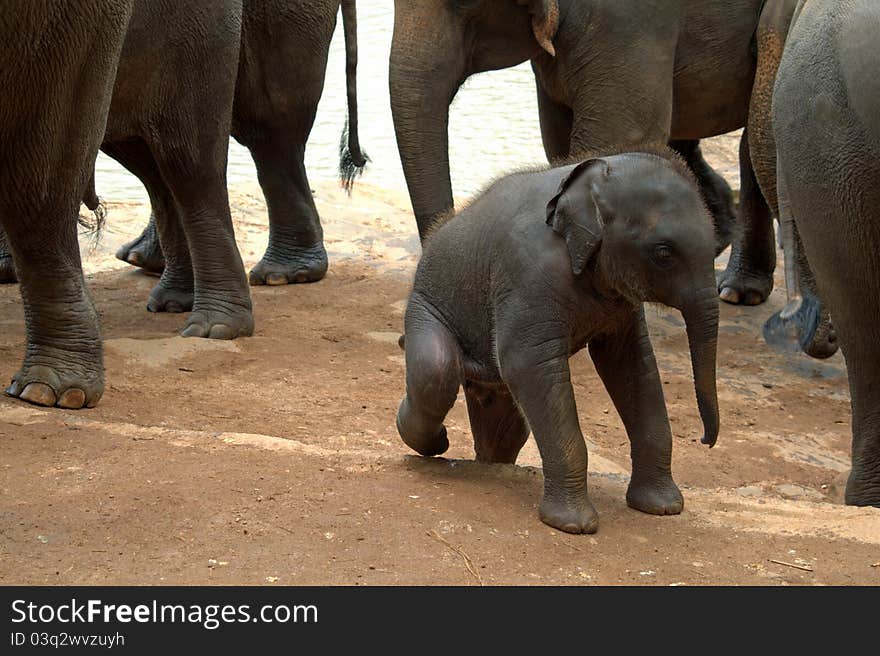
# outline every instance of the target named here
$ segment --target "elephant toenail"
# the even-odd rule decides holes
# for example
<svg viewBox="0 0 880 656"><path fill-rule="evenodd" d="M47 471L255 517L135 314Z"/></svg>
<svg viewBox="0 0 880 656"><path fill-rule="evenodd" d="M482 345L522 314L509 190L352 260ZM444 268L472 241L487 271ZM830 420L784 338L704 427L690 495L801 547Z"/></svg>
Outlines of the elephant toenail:
<svg viewBox="0 0 880 656"><path fill-rule="evenodd" d="M23 400L35 404L45 406L54 406L57 398L51 387L43 383L34 382L27 385L19 397Z"/></svg>
<svg viewBox="0 0 880 656"><path fill-rule="evenodd" d="M211 328L208 336L210 339L229 340L235 339L236 335L234 331L231 327L224 324L217 324Z"/></svg>
<svg viewBox="0 0 880 656"><path fill-rule="evenodd" d="M71 409L81 409L85 404L86 400L86 396L84 391L80 389L72 388L63 393L57 404L60 408Z"/></svg>
<svg viewBox="0 0 880 656"><path fill-rule="evenodd" d="M271 286L284 285L288 284L288 279L284 274L273 273L266 276L266 284Z"/></svg>
<svg viewBox="0 0 880 656"><path fill-rule="evenodd" d="M720 292L720 297L723 301L734 304L738 303L740 299L738 292L732 288L726 287Z"/></svg>
<svg viewBox="0 0 880 656"><path fill-rule="evenodd" d="M185 327L181 334L184 337L205 337L206 333L205 329L199 324L192 324L186 327Z"/></svg>

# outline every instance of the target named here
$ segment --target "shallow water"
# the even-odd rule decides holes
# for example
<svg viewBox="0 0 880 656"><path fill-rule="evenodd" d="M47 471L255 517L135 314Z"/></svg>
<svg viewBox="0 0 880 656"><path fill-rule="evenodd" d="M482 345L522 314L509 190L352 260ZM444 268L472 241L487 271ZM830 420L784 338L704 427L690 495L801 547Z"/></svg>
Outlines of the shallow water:
<svg viewBox="0 0 880 656"><path fill-rule="evenodd" d="M456 197L468 197L503 172L545 161L538 124L534 82L530 66L526 63L515 68L483 74L470 79L454 101L450 117L450 153L453 190ZM362 181L380 187L406 189L395 140L388 93L388 64L393 26L393 0L370 0L359 4L359 62L358 79L361 143L371 159ZM337 175L339 139L346 115L344 40L340 20L331 47L324 92L306 152L308 172L311 181L335 179ZM102 154L98 158L96 179L99 194L107 199L146 201L146 194L138 180L110 158ZM229 184L257 182L256 172L248 150L231 139L228 170Z"/></svg>

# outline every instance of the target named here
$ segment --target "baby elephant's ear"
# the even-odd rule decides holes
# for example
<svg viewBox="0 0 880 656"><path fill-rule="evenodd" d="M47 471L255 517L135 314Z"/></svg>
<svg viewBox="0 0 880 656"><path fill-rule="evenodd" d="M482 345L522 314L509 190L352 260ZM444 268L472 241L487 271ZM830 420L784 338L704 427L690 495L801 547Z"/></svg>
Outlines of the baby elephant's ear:
<svg viewBox="0 0 880 656"><path fill-rule="evenodd" d="M604 223L594 196L594 190L609 178L610 168L607 162L601 159L589 159L576 166L562 182L558 192L547 205L547 223L554 231L565 239L569 251L573 273L577 276L581 275L590 261L597 254L601 242Z"/></svg>

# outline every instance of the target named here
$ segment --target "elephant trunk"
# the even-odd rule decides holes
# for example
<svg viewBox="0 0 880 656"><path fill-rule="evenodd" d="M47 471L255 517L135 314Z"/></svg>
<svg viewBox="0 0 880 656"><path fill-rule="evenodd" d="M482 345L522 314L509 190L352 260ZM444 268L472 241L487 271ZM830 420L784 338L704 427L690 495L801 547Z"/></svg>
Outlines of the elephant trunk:
<svg viewBox="0 0 880 656"><path fill-rule="evenodd" d="M713 447L717 439L719 428L719 412L716 385L716 363L719 316L718 301L714 288L702 291L697 299L685 305L682 312L686 324L697 402L704 429L702 443Z"/></svg>
<svg viewBox="0 0 880 656"><path fill-rule="evenodd" d="M421 240L425 240L437 218L452 209L453 203L448 147L449 106L465 76L462 40L452 16L421 17L410 4L404 12L397 4L390 62L389 81L392 113L400 156Z"/></svg>
<svg viewBox="0 0 880 656"><path fill-rule="evenodd" d="M362 149L359 140L357 86L358 45L357 40L357 16L355 0L342 0L342 14L346 53L346 78L348 113L347 122L340 141L340 176L343 186L350 191L353 185L355 177L361 173L366 165L368 158Z"/></svg>

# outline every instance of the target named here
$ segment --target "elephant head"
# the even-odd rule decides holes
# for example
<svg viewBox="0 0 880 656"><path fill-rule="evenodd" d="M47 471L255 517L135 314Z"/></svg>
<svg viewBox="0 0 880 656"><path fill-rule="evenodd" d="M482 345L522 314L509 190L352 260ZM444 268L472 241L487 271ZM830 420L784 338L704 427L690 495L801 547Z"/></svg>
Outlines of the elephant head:
<svg viewBox="0 0 880 656"><path fill-rule="evenodd" d="M399 151L420 235L424 240L434 218L453 208L453 202L449 167L448 138L449 106L462 83L472 74L514 66L545 53L556 54L553 41L560 23L560 12L557 0L501 0L395 0L395 24L390 60L389 80L392 112Z"/></svg>
<svg viewBox="0 0 880 656"><path fill-rule="evenodd" d="M713 445L717 439L719 419L716 385L716 360L719 313L714 270L714 240L712 222L695 183L683 164L673 158L645 153L632 153L585 161L575 167L563 182L558 193L547 205L547 223L566 241L574 277L579 278L589 270L596 284L610 289L634 303L657 302L679 309L686 323L698 406L704 427L703 444Z"/></svg>

